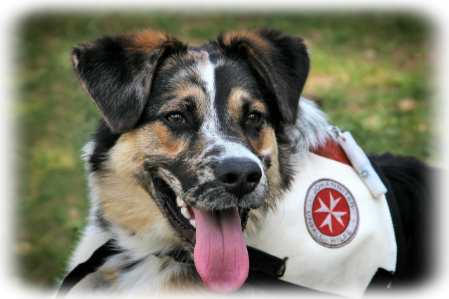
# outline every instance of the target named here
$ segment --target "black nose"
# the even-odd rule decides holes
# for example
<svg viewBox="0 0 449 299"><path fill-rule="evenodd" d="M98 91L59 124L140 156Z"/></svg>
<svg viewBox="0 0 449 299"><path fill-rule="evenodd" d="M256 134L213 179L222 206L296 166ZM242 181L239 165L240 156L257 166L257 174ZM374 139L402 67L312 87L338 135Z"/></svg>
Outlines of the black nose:
<svg viewBox="0 0 449 299"><path fill-rule="evenodd" d="M229 192L235 194L238 198L242 198L246 194L253 191L259 183L262 173L258 164L251 160L242 158L228 158L219 163L215 170L215 175L218 182Z"/></svg>

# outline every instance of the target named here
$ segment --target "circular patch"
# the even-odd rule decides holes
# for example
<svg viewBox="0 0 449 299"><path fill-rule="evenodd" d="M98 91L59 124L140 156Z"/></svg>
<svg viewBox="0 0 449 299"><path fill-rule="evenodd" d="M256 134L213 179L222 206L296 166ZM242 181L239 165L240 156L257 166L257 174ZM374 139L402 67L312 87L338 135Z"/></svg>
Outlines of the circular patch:
<svg viewBox="0 0 449 299"><path fill-rule="evenodd" d="M356 235L358 228L358 209L354 197L346 187L336 181L329 179L321 179L312 183L307 192L305 200L305 214L306 224L309 232L315 241L324 246L331 248L337 248L348 244Z"/></svg>

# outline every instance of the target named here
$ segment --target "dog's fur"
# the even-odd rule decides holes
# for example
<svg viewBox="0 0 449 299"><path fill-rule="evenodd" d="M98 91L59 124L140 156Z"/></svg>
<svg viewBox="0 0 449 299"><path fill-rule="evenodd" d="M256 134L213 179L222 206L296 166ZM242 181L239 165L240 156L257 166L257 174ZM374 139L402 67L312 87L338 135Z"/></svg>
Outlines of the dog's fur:
<svg viewBox="0 0 449 299"><path fill-rule="evenodd" d="M72 63L84 88L96 104L103 116L97 131L84 150L91 191L91 209L88 225L71 261L71 268L84 261L107 240L112 239L121 252L107 260L100 269L81 282L79 288L126 291L136 294L205 288L192 262L195 234L192 226L180 220L181 214L173 210L174 202L204 210L221 210L238 206L246 234L255 233L266 212L276 207L291 183L293 157L334 140L328 129L326 117L312 102L299 98L309 71L309 56L302 39L270 29L221 33L217 39L199 47L190 47L173 37L149 31L132 34L106 36L89 44L83 44L72 51ZM392 183L402 209L410 255L407 273L421 272L422 264L417 262L422 254L422 229L417 229L421 198L424 166L416 161L400 160L390 155L375 157ZM259 183L250 192L230 191L217 179L217 169L223 160L244 161L259 166L261 174Z"/></svg>

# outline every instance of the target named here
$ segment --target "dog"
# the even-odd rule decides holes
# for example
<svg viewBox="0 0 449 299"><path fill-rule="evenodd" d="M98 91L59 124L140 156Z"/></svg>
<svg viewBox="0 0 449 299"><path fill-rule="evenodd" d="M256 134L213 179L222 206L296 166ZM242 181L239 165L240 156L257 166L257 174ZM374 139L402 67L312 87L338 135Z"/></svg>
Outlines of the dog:
<svg viewBox="0 0 449 299"><path fill-rule="evenodd" d="M189 47L175 37L152 31L105 36L92 42L75 47L70 59L84 89L97 106L102 116L98 129L83 150L91 193L91 207L87 226L70 262L68 275L61 288L71 293L112 291L137 295L170 292L230 292L267 286L291 289L295 284L280 280L290 257L265 261L272 256L246 245L245 237L258 234L268 214L277 211L292 188L298 170L295 164L307 151L343 163L348 161L338 144L337 137L329 128L326 115L311 101L300 97L310 69L310 57L302 38L286 35L276 29L264 28L256 30L221 33L216 39L198 47ZM397 253L395 269L386 273L394 276L393 286L421 277L426 265L423 222L428 198L428 167L414 158L397 156L387 153L379 156L370 156L371 163L389 184L388 194L394 195L399 219L394 225L402 227L400 246L396 230ZM272 280L265 270L270 261L279 261L281 266Z"/></svg>

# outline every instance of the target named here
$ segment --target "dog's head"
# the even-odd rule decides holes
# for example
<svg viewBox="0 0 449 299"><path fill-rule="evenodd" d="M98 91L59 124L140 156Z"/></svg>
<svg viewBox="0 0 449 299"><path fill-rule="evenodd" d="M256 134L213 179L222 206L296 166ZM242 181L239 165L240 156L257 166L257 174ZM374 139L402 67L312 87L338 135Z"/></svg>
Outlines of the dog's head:
<svg viewBox="0 0 449 299"><path fill-rule="evenodd" d="M125 198L119 194L106 196L100 194L101 218L125 227L141 235L150 230L172 230L178 239L194 256L196 268L207 286L221 291L232 290L240 286L248 272L248 259L242 232L245 227L250 209L267 209L289 184L290 170L285 158L289 153L289 141L284 131L285 126L296 122L299 98L309 70L309 57L301 38L287 36L276 30L264 29L252 31L232 32L219 35L217 39L199 47L188 47L177 39L158 33L145 31L137 34L107 36L74 49L72 56L73 65L84 87L98 107L104 119L94 138L94 145L89 158L89 166L97 183L111 193L120 181L135 184L133 198ZM169 221L158 220L162 216Z"/></svg>

